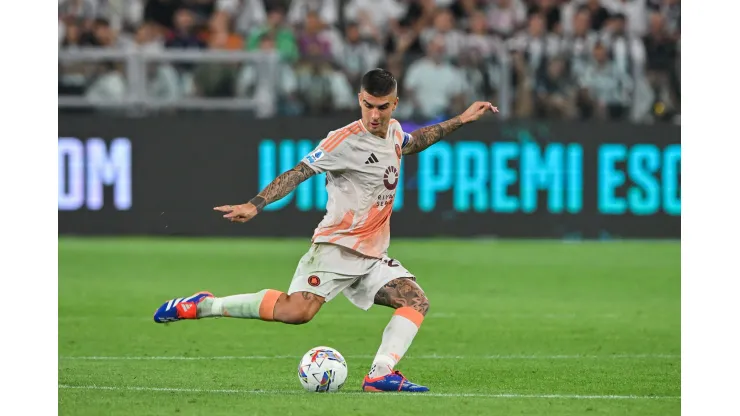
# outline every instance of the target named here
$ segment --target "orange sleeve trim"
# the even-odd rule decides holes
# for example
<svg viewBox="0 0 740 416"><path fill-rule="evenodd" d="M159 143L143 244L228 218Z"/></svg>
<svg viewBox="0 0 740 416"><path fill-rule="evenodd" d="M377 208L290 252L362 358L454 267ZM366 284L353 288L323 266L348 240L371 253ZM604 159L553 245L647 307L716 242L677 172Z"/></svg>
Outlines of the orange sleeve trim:
<svg viewBox="0 0 740 416"><path fill-rule="evenodd" d="M274 321L274 309L278 299L282 294L283 292L271 289L268 289L263 298L260 304L259 309L259 315L261 320L268 321Z"/></svg>
<svg viewBox="0 0 740 416"><path fill-rule="evenodd" d="M351 125L343 129L329 137L326 142L324 146L325 150L329 152L333 151L338 145L348 137L353 134L358 134L361 132L361 128L356 122Z"/></svg>
<svg viewBox="0 0 740 416"><path fill-rule="evenodd" d="M406 306L396 309L394 315L401 316L409 320L414 323L418 327L420 327L424 319L424 315L419 312L411 307Z"/></svg>

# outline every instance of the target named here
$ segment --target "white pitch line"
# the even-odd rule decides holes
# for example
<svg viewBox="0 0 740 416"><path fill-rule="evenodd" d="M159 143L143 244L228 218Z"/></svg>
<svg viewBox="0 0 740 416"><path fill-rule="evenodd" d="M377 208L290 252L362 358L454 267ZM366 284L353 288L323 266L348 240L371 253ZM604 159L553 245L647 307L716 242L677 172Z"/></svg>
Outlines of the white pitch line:
<svg viewBox="0 0 740 416"><path fill-rule="evenodd" d="M414 394L394 393L386 393L385 396L402 397L455 397L504 398L569 399L614 400L637 400L641 399L654 400L680 400L681 396L648 396L626 395L581 395L559 394L524 394L502 393L496 394L474 393L432 393L426 392ZM162 392L189 393L232 394L284 395L304 395L308 393L297 390L278 390L274 391L227 389L199 389L131 386L121 387L91 385L87 386L76 386L59 384L58 389L104 390L115 391L139 391ZM339 395L359 395L372 396L371 392L347 392L333 393Z"/></svg>
<svg viewBox="0 0 740 416"><path fill-rule="evenodd" d="M455 359L504 360L567 360L590 359L677 359L682 356L675 354L618 354L616 355L494 355L472 356L432 355L407 356L406 359L428 359L432 360ZM270 356L254 355L252 356L60 356L60 360L82 360L93 361L98 360L121 361L125 360L142 361L150 360L161 361L188 361L211 360L258 360L281 359L299 359L298 355L280 355ZM373 359L374 355L351 355L345 357L349 359Z"/></svg>

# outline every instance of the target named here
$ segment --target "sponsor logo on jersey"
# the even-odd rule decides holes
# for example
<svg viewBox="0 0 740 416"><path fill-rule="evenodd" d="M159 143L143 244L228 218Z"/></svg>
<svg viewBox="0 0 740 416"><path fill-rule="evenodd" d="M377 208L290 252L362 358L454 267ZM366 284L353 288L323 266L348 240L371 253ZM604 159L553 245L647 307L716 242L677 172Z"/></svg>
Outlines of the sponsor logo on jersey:
<svg viewBox="0 0 740 416"><path fill-rule="evenodd" d="M389 166L385 171L383 180L385 187L389 190L393 190L397 187L398 183L399 175L397 168L394 166Z"/></svg>

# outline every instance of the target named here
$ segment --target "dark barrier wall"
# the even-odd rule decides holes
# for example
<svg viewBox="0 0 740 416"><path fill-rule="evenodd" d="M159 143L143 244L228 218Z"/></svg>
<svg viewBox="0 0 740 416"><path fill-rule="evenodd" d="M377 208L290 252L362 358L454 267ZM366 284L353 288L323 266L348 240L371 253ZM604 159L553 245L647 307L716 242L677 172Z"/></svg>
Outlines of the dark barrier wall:
<svg viewBox="0 0 740 416"><path fill-rule="evenodd" d="M577 238L680 238L681 190L681 162L680 127L665 125L647 126L595 123L480 122L466 126L420 154L404 157L391 226L393 236L474 236ZM232 224L222 219L212 206L246 202L281 172L290 168L330 131L351 122L354 118L253 120L230 114L196 114L133 119L94 115L59 115L59 234L145 234L302 236L308 238L322 217L326 199L323 175L315 177L247 224Z"/></svg>

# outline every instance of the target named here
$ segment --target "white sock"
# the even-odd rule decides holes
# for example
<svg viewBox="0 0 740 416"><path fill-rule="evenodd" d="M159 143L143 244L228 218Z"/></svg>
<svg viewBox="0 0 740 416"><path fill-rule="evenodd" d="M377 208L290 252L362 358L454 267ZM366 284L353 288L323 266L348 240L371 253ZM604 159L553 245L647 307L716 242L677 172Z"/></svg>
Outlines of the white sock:
<svg viewBox="0 0 740 416"><path fill-rule="evenodd" d="M371 367L368 377L373 378L380 377L392 373L394 368L404 355L410 346L423 320L424 316L419 312L410 307L403 307L397 309L384 331L381 344Z"/></svg>
<svg viewBox="0 0 740 416"><path fill-rule="evenodd" d="M270 289L266 289L256 293L234 295L221 298L207 298L198 304L198 318L215 317L229 317L255 319L272 320L272 315L275 303L282 292Z"/></svg>

